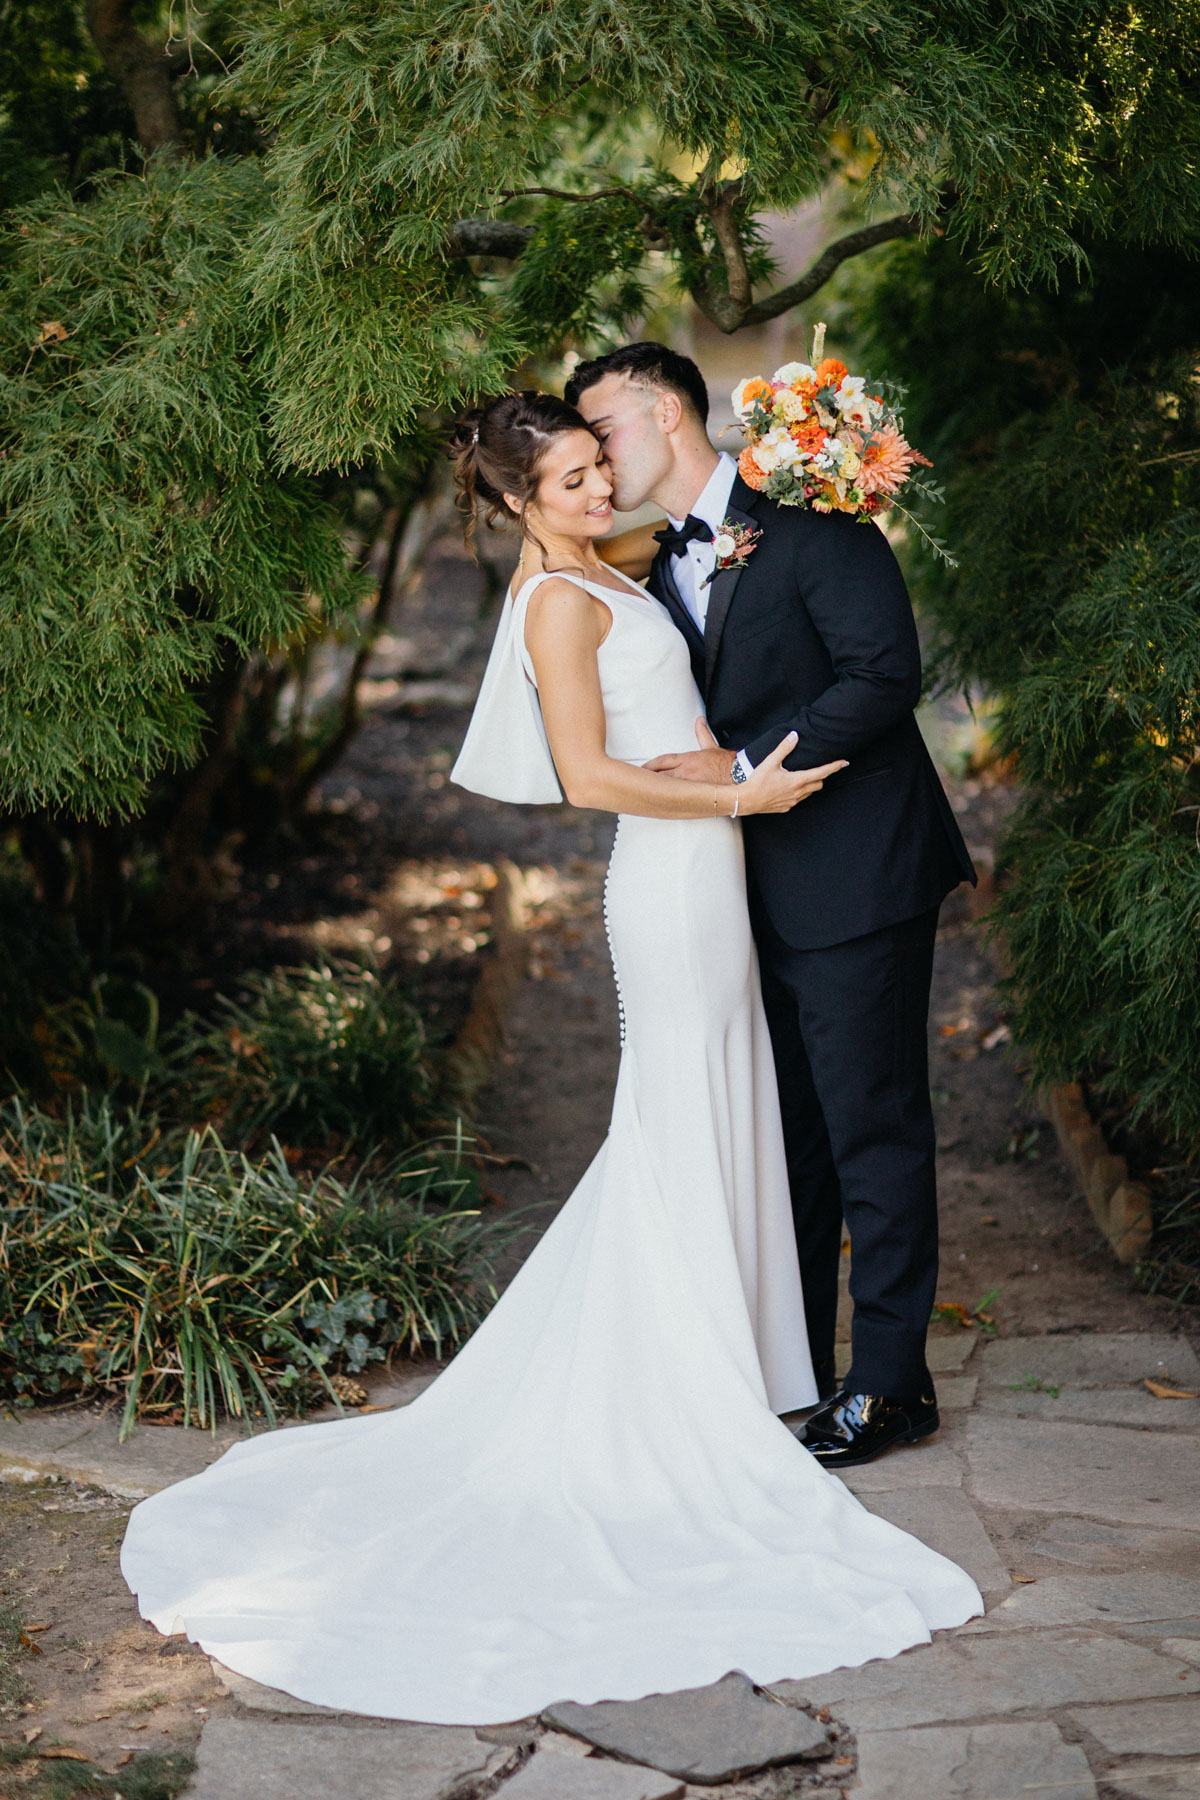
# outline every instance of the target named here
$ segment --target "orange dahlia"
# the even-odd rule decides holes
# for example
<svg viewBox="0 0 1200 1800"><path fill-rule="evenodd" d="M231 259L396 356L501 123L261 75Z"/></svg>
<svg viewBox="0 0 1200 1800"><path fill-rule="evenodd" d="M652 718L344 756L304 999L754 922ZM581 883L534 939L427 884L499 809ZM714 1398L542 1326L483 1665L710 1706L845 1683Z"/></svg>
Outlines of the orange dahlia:
<svg viewBox="0 0 1200 1800"><path fill-rule="evenodd" d="M825 358L816 365L815 374L818 387L833 387L835 390L848 373L846 365L837 358Z"/></svg>
<svg viewBox="0 0 1200 1800"><path fill-rule="evenodd" d="M889 421L875 431L861 453L862 467L856 479L858 488L865 496L878 495L887 497L896 494L908 478L914 463L925 461L907 442L895 425Z"/></svg>
<svg viewBox="0 0 1200 1800"><path fill-rule="evenodd" d="M748 408L757 398L769 404L773 391L771 383L760 377L746 382L742 388L743 402Z"/></svg>
<svg viewBox="0 0 1200 1800"><path fill-rule="evenodd" d="M738 461L738 471L745 484L756 490L760 490L764 487L766 479L754 460L752 449L748 447L741 452Z"/></svg>

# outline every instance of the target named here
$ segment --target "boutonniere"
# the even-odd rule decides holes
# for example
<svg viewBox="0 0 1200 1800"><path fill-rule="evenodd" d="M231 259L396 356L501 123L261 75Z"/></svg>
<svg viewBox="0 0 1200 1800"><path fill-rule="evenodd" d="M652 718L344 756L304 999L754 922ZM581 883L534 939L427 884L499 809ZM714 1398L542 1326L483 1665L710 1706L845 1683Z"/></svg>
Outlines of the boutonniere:
<svg viewBox="0 0 1200 1800"><path fill-rule="evenodd" d="M720 573L728 569L743 567L755 548L762 534L760 528L755 528L726 519L712 541L716 559L714 569L700 586L706 586Z"/></svg>

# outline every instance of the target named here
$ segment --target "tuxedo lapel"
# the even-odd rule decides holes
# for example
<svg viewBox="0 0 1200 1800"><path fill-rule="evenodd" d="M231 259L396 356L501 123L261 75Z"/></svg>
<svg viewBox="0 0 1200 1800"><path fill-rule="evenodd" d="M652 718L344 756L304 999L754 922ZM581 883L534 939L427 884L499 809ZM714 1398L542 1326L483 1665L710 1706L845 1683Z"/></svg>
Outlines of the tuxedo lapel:
<svg viewBox="0 0 1200 1800"><path fill-rule="evenodd" d="M652 567L649 585L652 593L664 604L687 643L699 684L704 666L704 643L696 623L685 604L674 580L670 565L671 559L661 548Z"/></svg>
<svg viewBox="0 0 1200 1800"><path fill-rule="evenodd" d="M711 583L704 635L705 689L710 683L729 611L739 583L744 573L744 565L736 564L714 574ZM725 519L759 533L762 529L752 510L757 495L739 476L735 481Z"/></svg>

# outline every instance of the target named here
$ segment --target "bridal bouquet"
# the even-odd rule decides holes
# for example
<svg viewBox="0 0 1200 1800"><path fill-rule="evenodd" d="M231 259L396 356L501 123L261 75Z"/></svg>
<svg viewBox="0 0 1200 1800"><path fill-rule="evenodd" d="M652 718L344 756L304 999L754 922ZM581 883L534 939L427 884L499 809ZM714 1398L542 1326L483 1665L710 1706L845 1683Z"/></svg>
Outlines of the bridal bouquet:
<svg viewBox="0 0 1200 1800"><path fill-rule="evenodd" d="M932 464L905 439L899 413L881 394L867 393L865 377L850 374L841 360L823 356L825 325L815 327L811 362L788 362L769 380L754 376L738 384L732 395L733 408L747 443L738 460L739 473L748 485L782 504L848 512L865 521L891 506L908 518L937 554L950 561L943 547L913 517L901 501L917 494L937 499L941 493L913 473Z"/></svg>

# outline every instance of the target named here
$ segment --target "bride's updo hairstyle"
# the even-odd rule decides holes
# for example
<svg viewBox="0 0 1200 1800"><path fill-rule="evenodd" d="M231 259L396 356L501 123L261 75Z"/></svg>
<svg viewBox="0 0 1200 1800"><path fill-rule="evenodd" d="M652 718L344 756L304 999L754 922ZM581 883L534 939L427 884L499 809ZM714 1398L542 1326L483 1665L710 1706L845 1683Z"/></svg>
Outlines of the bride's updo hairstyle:
<svg viewBox="0 0 1200 1800"><path fill-rule="evenodd" d="M592 429L572 405L552 394L524 390L497 397L466 416L456 428L451 446L458 507L464 516L466 542L471 545L480 511L491 529L506 519L517 524L523 535L533 538L526 525L526 512L537 491L541 463L553 438L564 433ZM504 498L506 494L519 498L520 510L515 512Z"/></svg>

